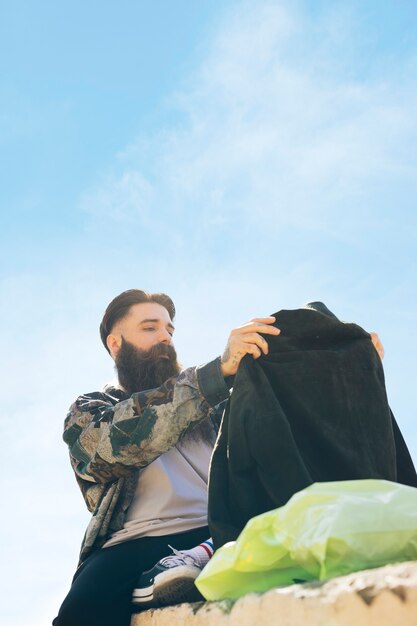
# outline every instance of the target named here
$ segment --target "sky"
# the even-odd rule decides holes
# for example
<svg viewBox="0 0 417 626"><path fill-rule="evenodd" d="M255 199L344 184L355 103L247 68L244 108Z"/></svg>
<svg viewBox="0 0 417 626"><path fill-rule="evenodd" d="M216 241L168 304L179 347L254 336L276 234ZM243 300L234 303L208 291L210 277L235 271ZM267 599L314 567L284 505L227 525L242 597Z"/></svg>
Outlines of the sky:
<svg viewBox="0 0 417 626"><path fill-rule="evenodd" d="M342 319L379 333L385 348L384 365L389 402L417 463L415 356L417 349L416 323L417 155L417 6L413 0L398 2L313 0L239 1L234 0L82 2L17 0L0 7L0 130L2 243L0 253L3 407L1 424L2 556L0 624L6 626L43 626L51 622L70 585L89 516L71 471L61 429L68 407L79 394L97 390L114 376L113 364L99 341L98 327L106 305L118 293L130 287L170 293L177 308L175 344L183 366L205 363L222 352L231 329L250 319L320 299Z"/></svg>

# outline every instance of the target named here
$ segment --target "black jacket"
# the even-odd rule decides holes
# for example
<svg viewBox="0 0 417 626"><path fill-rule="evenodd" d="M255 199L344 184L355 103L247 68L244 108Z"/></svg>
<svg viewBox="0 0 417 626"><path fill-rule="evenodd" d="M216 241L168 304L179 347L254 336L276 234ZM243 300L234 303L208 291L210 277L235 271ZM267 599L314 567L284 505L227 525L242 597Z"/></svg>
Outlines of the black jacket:
<svg viewBox="0 0 417 626"><path fill-rule="evenodd" d="M388 405L382 364L368 333L355 324L342 323L321 303L314 303L297 310L283 310L276 313L276 326L282 330L279 336L264 335L269 345L269 354L256 360L249 356L243 358L236 376L232 395L226 408L212 460L209 487L209 523L216 548L236 538L248 520L254 516L285 504L293 494L314 482L371 478L388 479L417 487L417 476L408 450Z"/></svg>

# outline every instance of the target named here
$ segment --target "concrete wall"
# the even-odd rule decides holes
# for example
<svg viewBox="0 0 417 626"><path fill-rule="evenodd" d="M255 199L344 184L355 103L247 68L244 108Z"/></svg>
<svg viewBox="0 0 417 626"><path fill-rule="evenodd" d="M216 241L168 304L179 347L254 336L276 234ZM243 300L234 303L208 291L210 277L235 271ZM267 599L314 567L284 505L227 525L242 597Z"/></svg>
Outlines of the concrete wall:
<svg viewBox="0 0 417 626"><path fill-rule="evenodd" d="M234 602L230 601L207 603L184 604L163 609L150 610L132 617L131 626L264 626L272 625L281 626L417 626L417 562L408 562L365 571L333 579L324 583L311 583L275 589L263 594L250 594Z"/></svg>

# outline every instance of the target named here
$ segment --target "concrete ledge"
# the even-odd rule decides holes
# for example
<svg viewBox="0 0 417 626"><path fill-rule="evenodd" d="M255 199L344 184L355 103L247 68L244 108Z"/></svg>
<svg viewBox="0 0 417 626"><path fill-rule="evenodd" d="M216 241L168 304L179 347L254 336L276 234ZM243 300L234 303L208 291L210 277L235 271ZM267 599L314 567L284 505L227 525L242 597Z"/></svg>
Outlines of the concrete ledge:
<svg viewBox="0 0 417 626"><path fill-rule="evenodd" d="M322 583L309 583L274 589L262 594L249 594L236 601L227 601L208 603L183 604L163 609L150 610L137 615L132 618L131 626L271 626L417 626L417 561L386 566L381 568L359 572Z"/></svg>

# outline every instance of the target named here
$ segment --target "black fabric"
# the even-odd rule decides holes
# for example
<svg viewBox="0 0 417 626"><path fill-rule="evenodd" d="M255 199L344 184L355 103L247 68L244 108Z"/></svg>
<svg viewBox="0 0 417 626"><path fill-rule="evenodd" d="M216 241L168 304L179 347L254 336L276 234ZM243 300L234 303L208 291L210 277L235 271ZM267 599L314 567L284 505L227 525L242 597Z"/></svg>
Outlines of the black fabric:
<svg viewBox="0 0 417 626"><path fill-rule="evenodd" d="M58 615L53 622L53 626L129 626L133 609L131 602L132 592L141 573L148 570L163 557L171 554L170 545L178 549L191 549L208 538L209 532L207 526L183 533L156 537L146 537L124 542L108 548L97 549L84 561L75 574L71 588L61 607Z"/></svg>
<svg viewBox="0 0 417 626"><path fill-rule="evenodd" d="M209 484L209 525L216 549L228 541L235 539L251 517L285 504L293 494L314 482L371 478L388 479L417 487L417 476L404 440L388 406L382 364L368 333L355 324L342 323L321 303L312 303L305 308L291 311L283 310L275 314L277 327L282 330L279 336L264 335L269 345L269 354L256 360L249 356L243 358L236 376L232 395L227 405L212 460Z"/></svg>

